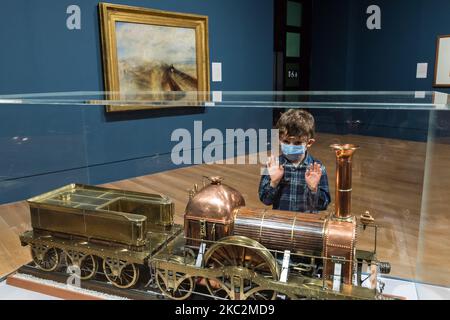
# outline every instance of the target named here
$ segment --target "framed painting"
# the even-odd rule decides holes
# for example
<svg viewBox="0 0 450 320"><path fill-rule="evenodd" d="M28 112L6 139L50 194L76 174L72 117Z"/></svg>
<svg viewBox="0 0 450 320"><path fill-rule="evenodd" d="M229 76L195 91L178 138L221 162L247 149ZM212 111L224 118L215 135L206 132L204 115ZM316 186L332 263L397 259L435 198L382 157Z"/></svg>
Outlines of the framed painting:
<svg viewBox="0 0 450 320"><path fill-rule="evenodd" d="M436 49L436 54L435 71L433 87L450 87L450 35L445 35L443 36L439 36L437 40Z"/></svg>
<svg viewBox="0 0 450 320"><path fill-rule="evenodd" d="M208 16L170 12L136 7L104 3L100 3L99 7L105 89L108 93L106 99L115 101L106 107L107 112L160 108L174 106L199 105L197 102L210 90L209 83Z"/></svg>

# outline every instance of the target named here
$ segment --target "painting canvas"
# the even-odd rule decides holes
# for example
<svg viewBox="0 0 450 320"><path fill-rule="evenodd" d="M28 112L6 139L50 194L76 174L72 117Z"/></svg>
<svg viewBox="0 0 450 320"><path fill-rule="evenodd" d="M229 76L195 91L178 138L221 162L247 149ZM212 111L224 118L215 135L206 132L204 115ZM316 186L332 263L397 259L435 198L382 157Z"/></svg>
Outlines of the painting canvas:
<svg viewBox="0 0 450 320"><path fill-rule="evenodd" d="M207 34L207 17L110 4L100 3L100 10L102 33L103 57L104 64L106 91L110 92L108 100L125 101L148 102L148 105L140 103L136 105L109 105L106 111L120 111L147 108L159 108L175 105L171 103L160 103L176 100L182 105L193 100L198 102L199 98L198 94L209 91L209 62ZM150 102L155 100L154 105ZM194 98L192 93L196 94Z"/></svg>
<svg viewBox="0 0 450 320"><path fill-rule="evenodd" d="M169 91L194 91L198 90L195 39L195 30L187 28L178 28L131 23L117 22L116 29L117 49L119 66L119 88L121 93L130 93L126 96L136 99L140 99L145 96L132 96L132 92L150 91L154 92Z"/></svg>

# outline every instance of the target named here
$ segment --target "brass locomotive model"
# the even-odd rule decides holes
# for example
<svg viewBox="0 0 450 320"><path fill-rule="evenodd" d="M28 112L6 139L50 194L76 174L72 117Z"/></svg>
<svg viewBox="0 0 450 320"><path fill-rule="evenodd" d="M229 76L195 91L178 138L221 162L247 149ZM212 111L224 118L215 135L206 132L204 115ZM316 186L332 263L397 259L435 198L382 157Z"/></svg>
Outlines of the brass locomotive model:
<svg viewBox="0 0 450 320"><path fill-rule="evenodd" d="M336 154L336 186L335 213L329 216L274 210L247 208L243 196L236 190L222 183L221 177L210 177L211 183L200 190L196 184L191 192L184 216L184 227L173 222L174 206L170 199L162 195L148 194L79 185L71 185L31 199L29 203L33 230L20 235L22 245L30 245L33 260L39 269L51 272L63 266L78 267L81 280L90 280L102 272L108 281L119 288L131 288L139 282L140 275L150 279L147 286L155 282L164 295L177 300L189 298L198 286L214 299L274 299L279 298L302 299L374 299L385 298L376 285L377 272L389 273L390 264L376 260L375 251L356 250L358 222L351 212L351 165L353 153L358 147L354 145L331 145ZM363 264L371 267L371 285L363 287ZM358 225L376 227L369 214L361 217Z"/></svg>

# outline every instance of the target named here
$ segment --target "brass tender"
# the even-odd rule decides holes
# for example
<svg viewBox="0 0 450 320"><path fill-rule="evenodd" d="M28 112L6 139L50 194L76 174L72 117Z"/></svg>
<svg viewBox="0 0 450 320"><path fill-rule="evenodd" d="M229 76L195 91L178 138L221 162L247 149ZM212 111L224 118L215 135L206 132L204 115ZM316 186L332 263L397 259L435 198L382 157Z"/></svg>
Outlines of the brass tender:
<svg viewBox="0 0 450 320"><path fill-rule="evenodd" d="M83 270L81 277L84 281L96 275L100 262L103 262L103 267L106 277L115 285L122 288L129 288L138 282L140 265L144 264L150 255L160 249L164 244L182 231L181 227L173 224L174 203L164 195L133 192L75 184L72 184L28 200L33 230L20 235L22 245L30 244L32 257L37 266L44 271L53 271L59 268L65 259L67 265L74 265Z"/></svg>
<svg viewBox="0 0 450 320"><path fill-rule="evenodd" d="M28 200L30 210L32 227L35 233L56 233L64 236L65 234L82 238L88 238L93 240L113 242L138 247L146 244L147 232L157 229L163 229L173 225L174 206L170 199L162 195L148 194L73 184Z"/></svg>

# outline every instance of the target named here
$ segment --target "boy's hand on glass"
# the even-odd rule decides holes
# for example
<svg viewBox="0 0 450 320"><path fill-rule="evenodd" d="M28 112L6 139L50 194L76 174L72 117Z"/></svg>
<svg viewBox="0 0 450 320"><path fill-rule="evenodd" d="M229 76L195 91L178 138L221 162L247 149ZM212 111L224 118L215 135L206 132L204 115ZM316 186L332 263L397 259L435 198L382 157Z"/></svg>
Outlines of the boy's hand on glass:
<svg viewBox="0 0 450 320"><path fill-rule="evenodd" d="M317 192L318 185L320 181L322 174L321 165L318 163L314 163L308 167L305 174L305 178L308 188L313 192Z"/></svg>
<svg viewBox="0 0 450 320"><path fill-rule="evenodd" d="M279 183L283 177L284 173L284 169L279 163L278 159L273 156L271 156L268 161L267 164L267 168L271 179L271 183L269 184L273 187L276 187Z"/></svg>

